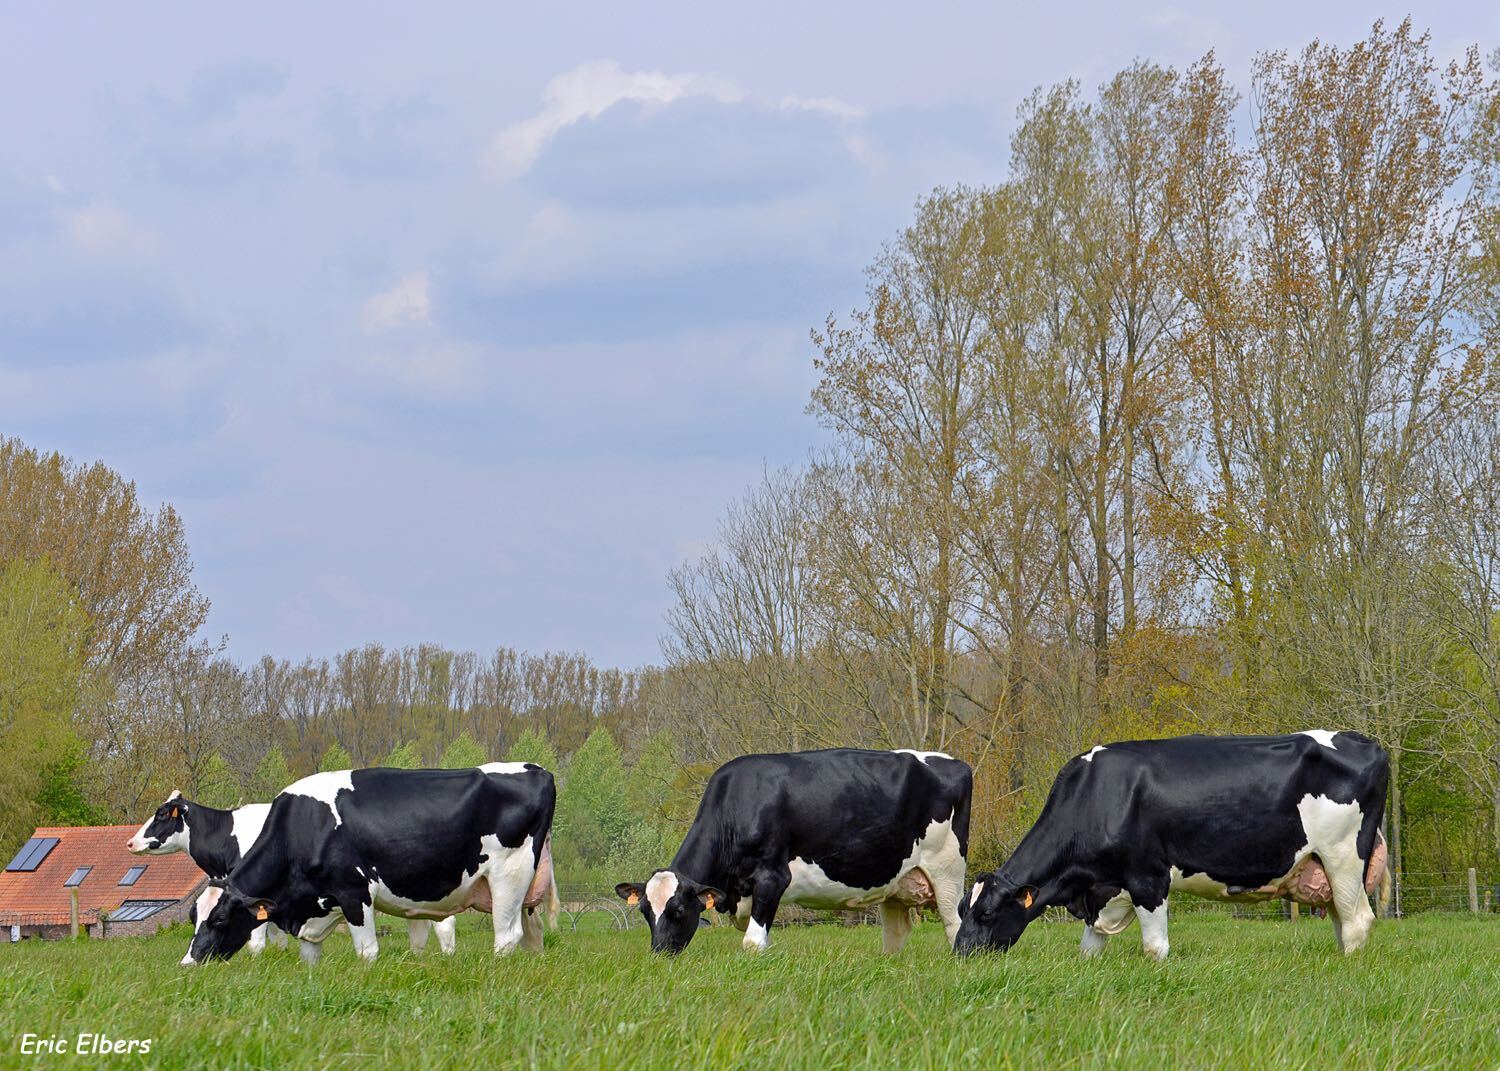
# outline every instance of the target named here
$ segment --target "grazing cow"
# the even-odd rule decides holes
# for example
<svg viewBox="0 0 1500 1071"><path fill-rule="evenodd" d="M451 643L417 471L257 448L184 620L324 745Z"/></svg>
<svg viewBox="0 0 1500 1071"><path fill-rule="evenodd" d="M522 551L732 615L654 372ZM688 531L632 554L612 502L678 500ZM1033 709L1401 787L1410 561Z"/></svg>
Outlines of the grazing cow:
<svg viewBox="0 0 1500 1071"><path fill-rule="evenodd" d="M302 939L303 958L316 962L322 941L342 917L347 922L359 956L372 962L378 953L374 911L415 919L444 919L470 908L492 913L496 954L508 953L519 944L539 952L543 926L536 910L545 902L552 884L549 835L556 800L552 774L532 763L493 763L474 769L442 770L365 769L314 774L286 787L273 802L262 834L222 884L223 892L194 937L190 952L193 961L233 956L259 922L271 921Z"/></svg>
<svg viewBox="0 0 1500 1071"><path fill-rule="evenodd" d="M1389 780L1388 754L1374 741L1357 733L1315 730L1283 736L1189 737L1100 745L1066 763L1057 777L1039 819L998 872L980 875L966 900L955 950L1007 949L1048 905L1061 904L1086 923L1081 951L1094 955L1135 916L1140 920L1145 952L1157 960L1167 957L1167 895L1172 888L1207 898L1240 902L1286 897L1307 904L1326 905L1340 949L1351 954L1366 942L1374 917L1367 895L1383 880L1386 852L1380 830Z"/></svg>
<svg viewBox="0 0 1500 1071"><path fill-rule="evenodd" d="M133 853L162 855L185 851L211 879L224 880L260 834L271 808L270 804L249 804L230 810L215 808L186 799L175 790L125 846ZM431 930L437 930L441 951L450 954L456 949L456 919L450 918L435 923L417 919L409 921L409 941L414 952L424 950ZM269 940L283 948L287 935L273 924L267 923L252 930L247 946L252 955L258 955ZM197 898L190 914L196 931L217 902L223 889L210 883ZM181 961L185 966L192 963L190 951Z"/></svg>
<svg viewBox="0 0 1500 1071"><path fill-rule="evenodd" d="M937 752L833 750L743 756L724 765L710 777L694 823L668 869L657 870L647 882L618 884L617 895L639 906L650 928L652 950L677 954L689 944L705 907L734 915L746 950L765 950L776 909L783 900L814 908L839 910L881 905L884 951L898 953L911 929L911 906L936 906L951 942L958 928L967 850L972 774L967 764Z"/></svg>

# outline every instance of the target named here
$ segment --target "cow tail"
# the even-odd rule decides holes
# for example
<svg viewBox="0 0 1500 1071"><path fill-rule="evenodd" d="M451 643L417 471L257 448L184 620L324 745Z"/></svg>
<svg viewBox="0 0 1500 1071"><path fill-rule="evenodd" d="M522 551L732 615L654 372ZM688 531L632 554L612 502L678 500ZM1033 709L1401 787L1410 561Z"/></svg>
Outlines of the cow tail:
<svg viewBox="0 0 1500 1071"><path fill-rule="evenodd" d="M547 919L551 929L555 932L559 929L559 916L561 908L561 903L557 885L554 867L551 879L547 904Z"/></svg>
<svg viewBox="0 0 1500 1071"><path fill-rule="evenodd" d="M1393 888L1393 880L1390 859L1387 853L1379 880L1378 895L1378 915L1382 918L1388 917Z"/></svg>

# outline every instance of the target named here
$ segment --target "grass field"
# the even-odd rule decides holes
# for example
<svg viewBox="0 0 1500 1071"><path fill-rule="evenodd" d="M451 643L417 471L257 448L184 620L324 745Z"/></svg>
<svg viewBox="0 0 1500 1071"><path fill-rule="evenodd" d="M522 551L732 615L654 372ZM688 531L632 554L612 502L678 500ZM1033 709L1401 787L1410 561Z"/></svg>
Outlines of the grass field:
<svg viewBox="0 0 1500 1071"><path fill-rule="evenodd" d="M642 930L549 933L543 955L493 959L481 917L464 917L457 956L411 955L400 930L382 941L381 959L369 968L359 963L346 936L335 935L320 966L305 968L292 948L186 970L176 965L187 943L182 927L150 939L0 945L0 1064L6 1067L321 1068L441 1067L728 1068L942 1067L1039 1071L1098 1066L1229 1068L1500 1068L1500 920L1432 914L1377 926L1366 952L1349 960L1336 953L1326 922L1240 922L1224 916L1185 914L1173 922L1171 960L1161 965L1144 959L1134 927L1092 962L1079 959L1077 924L1037 924L1008 955L955 960L932 922L919 926L900 958L880 957L878 928L824 926L776 930L772 951L758 958L741 953L731 927L708 929L675 961L652 956ZM71 1038L84 1031L154 1041L149 1056L22 1056L22 1033Z"/></svg>

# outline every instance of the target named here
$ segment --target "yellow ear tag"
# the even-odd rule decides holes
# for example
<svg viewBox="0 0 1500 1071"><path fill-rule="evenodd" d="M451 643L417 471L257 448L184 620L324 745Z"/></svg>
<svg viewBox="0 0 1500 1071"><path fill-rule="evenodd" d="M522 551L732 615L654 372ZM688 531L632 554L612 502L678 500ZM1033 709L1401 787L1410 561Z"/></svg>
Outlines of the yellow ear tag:
<svg viewBox="0 0 1500 1071"><path fill-rule="evenodd" d="M179 810L175 805L170 812L170 817L174 819L178 817L179 814Z"/></svg>
<svg viewBox="0 0 1500 1071"><path fill-rule="evenodd" d="M708 893L705 899L705 909L714 909L716 901L713 893Z"/></svg>
<svg viewBox="0 0 1500 1071"><path fill-rule="evenodd" d="M258 904L255 910L255 918L259 921L266 921L269 917L267 909L264 904Z"/></svg>
<svg viewBox="0 0 1500 1071"><path fill-rule="evenodd" d="M1023 906L1028 909L1032 906L1033 901L1033 897L1032 893L1028 892L1025 895Z"/></svg>
<svg viewBox="0 0 1500 1071"><path fill-rule="evenodd" d="M638 904L640 899L639 893L631 892L627 900L627 904L632 906Z"/></svg>

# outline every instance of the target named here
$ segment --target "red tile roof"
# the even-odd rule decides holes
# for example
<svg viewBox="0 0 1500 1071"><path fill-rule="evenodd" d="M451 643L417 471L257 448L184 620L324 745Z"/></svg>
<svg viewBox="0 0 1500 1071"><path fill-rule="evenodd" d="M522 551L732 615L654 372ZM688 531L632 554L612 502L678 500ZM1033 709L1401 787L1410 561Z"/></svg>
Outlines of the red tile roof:
<svg viewBox="0 0 1500 1071"><path fill-rule="evenodd" d="M80 915L92 920L102 911L112 911L126 900L180 900L195 893L207 878L186 853L134 856L125 847L125 842L137 831L137 826L104 826L96 827L39 827L32 837L57 837L59 842L34 872L0 872L0 926L20 921L20 915L33 924L69 922L69 892L64 883L78 866L93 866L78 888ZM120 886L120 880L133 865L147 867L133 886Z"/></svg>

